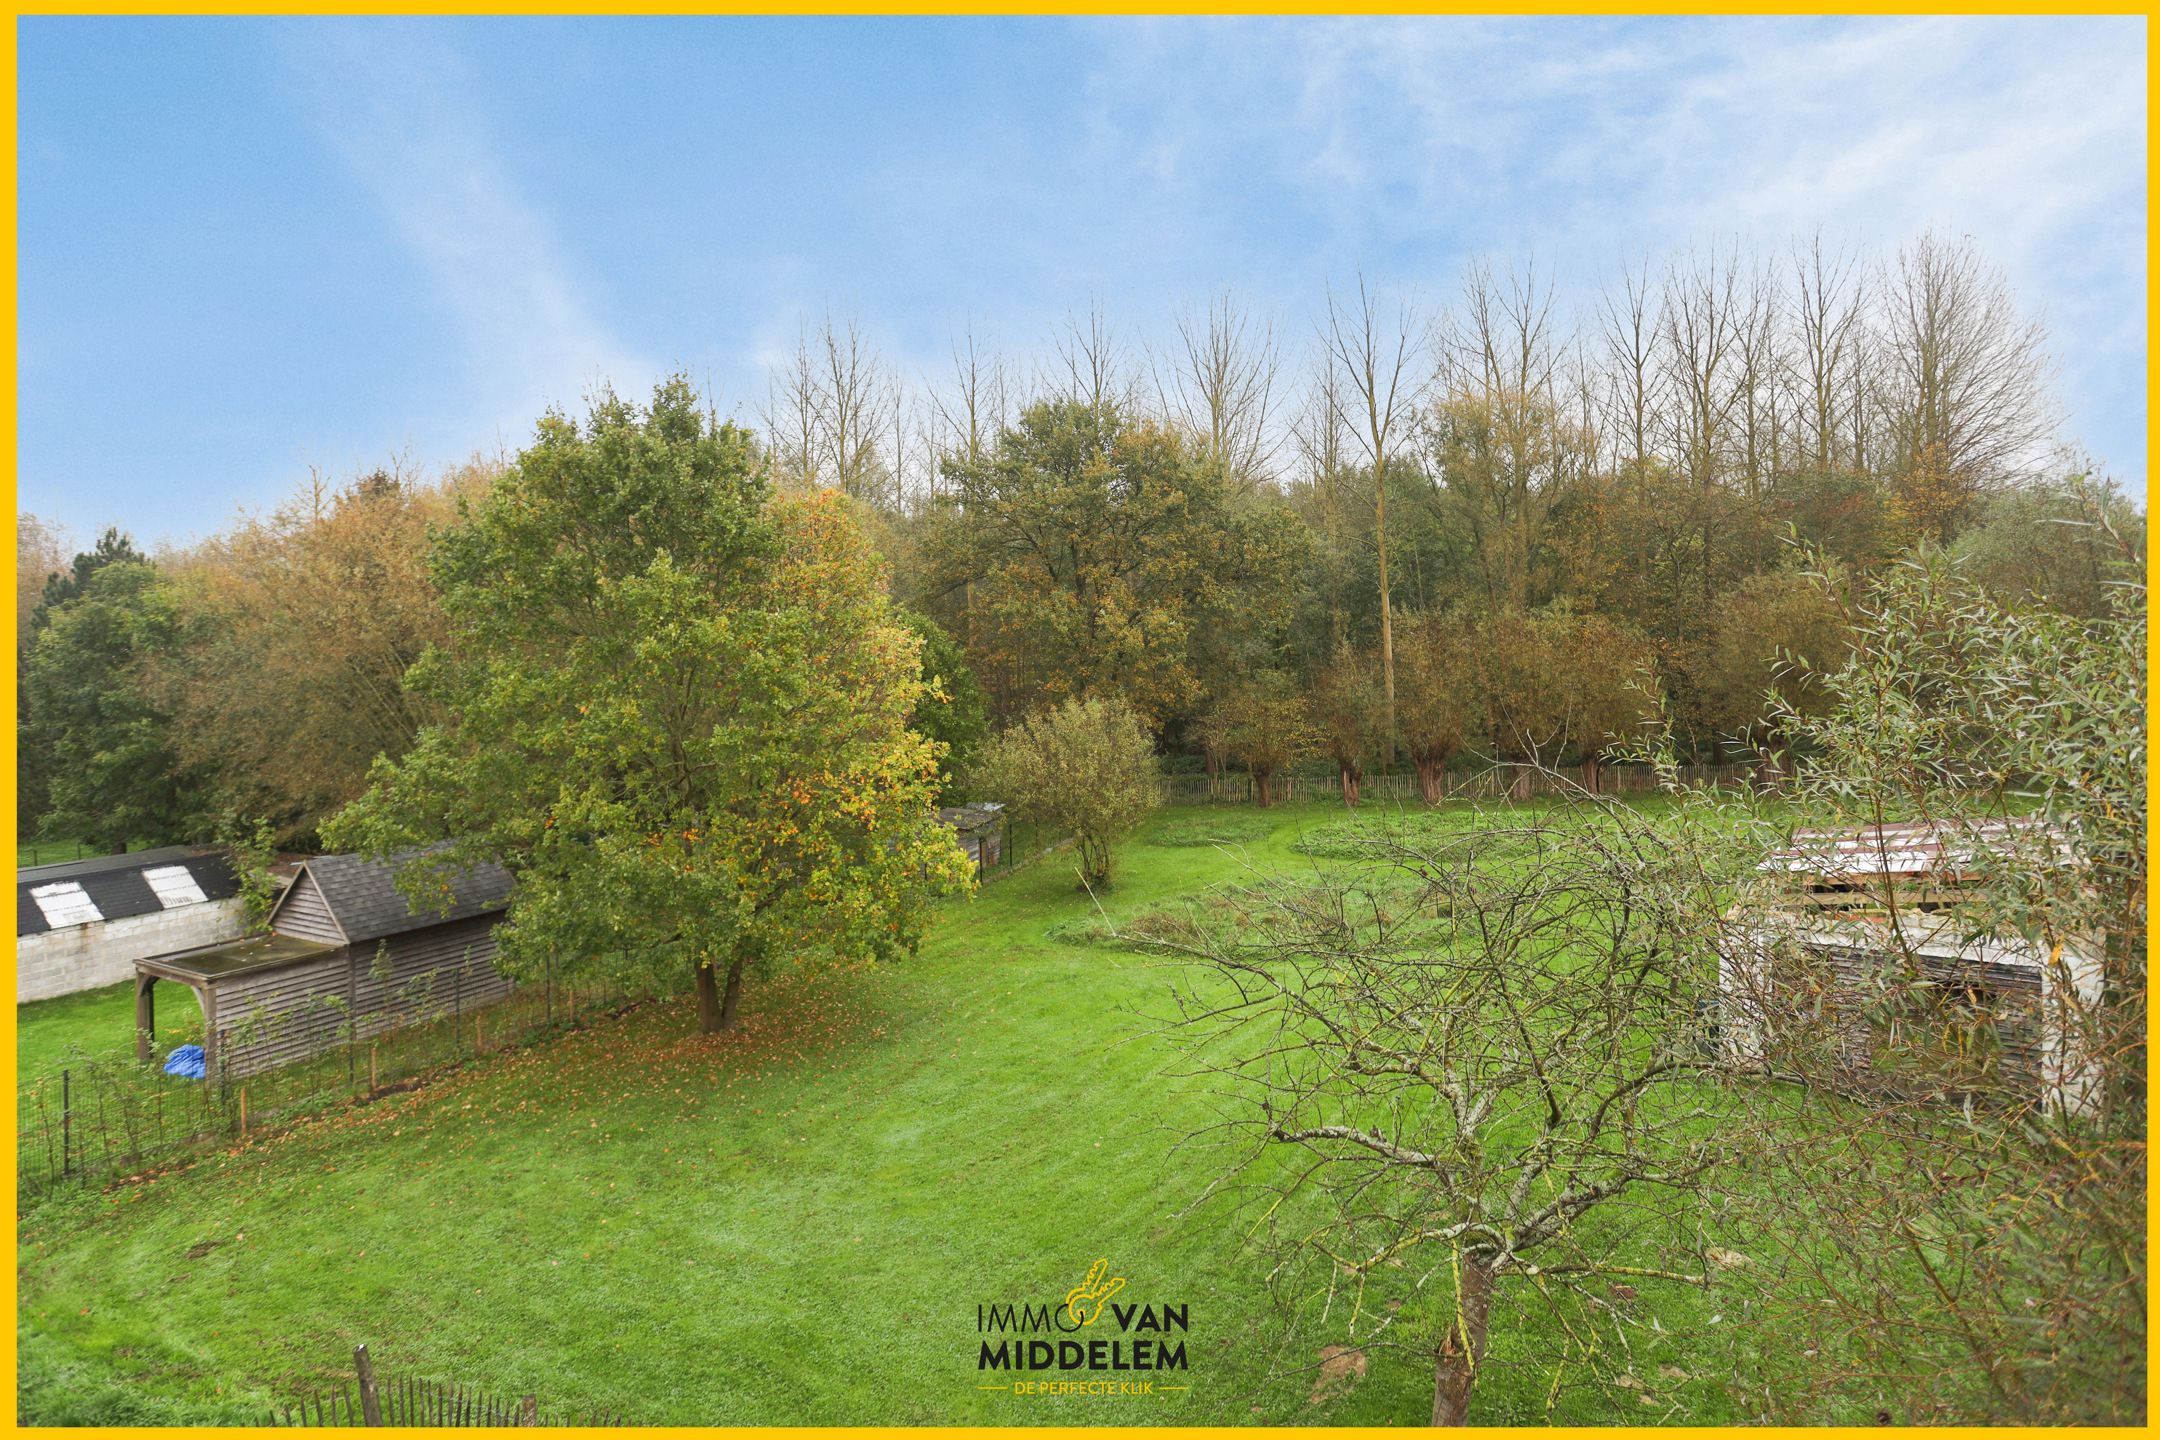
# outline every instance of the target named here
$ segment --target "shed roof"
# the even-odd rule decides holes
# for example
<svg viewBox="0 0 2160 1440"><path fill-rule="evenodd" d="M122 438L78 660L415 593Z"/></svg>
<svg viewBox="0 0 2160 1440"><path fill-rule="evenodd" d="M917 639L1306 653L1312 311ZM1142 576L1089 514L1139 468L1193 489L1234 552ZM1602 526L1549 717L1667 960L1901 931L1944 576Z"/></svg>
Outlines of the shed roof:
<svg viewBox="0 0 2160 1440"><path fill-rule="evenodd" d="M1002 820L1005 807L1002 802L980 802L972 804L939 808L938 819L965 833L989 828Z"/></svg>
<svg viewBox="0 0 2160 1440"><path fill-rule="evenodd" d="M274 933L136 960L136 972L191 982L220 980L235 975L282 966L335 951L338 947Z"/></svg>
<svg viewBox="0 0 2160 1440"><path fill-rule="evenodd" d="M482 863L451 872L442 878L448 909L432 906L415 911L395 884L399 868L430 853L436 846L402 852L380 861L355 854L316 856L302 862L295 884L279 902L279 908L300 888L300 877L310 878L349 943L360 943L435 925L501 911L506 907L511 886L510 874L498 866ZM274 926L278 910L272 909L271 921Z"/></svg>
<svg viewBox="0 0 2160 1440"><path fill-rule="evenodd" d="M22 868L18 870L18 935L33 935L64 927L153 913L182 905L233 898L239 893L238 875L225 852L203 847L170 846L153 849Z"/></svg>
<svg viewBox="0 0 2160 1440"><path fill-rule="evenodd" d="M1843 828L1798 829L1790 846L1765 856L1758 869L1847 881L1879 876L1926 876L1949 882L1970 873L1981 854L2017 847L2047 850L2059 859L2068 858L2064 845L2045 822L2033 819L1952 820L1946 819Z"/></svg>

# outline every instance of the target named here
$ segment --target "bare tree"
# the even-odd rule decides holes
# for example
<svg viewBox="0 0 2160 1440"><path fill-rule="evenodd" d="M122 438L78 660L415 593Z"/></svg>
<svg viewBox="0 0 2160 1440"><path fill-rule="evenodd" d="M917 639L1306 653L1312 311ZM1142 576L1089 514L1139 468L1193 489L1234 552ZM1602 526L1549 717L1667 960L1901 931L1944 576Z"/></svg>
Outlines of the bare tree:
<svg viewBox="0 0 2160 1440"><path fill-rule="evenodd" d="M985 346L971 329L952 345L952 372L947 385L930 389L930 405L938 422L938 450L970 463L980 461L1010 417L1012 399L1009 370L1002 356Z"/></svg>
<svg viewBox="0 0 2160 1440"><path fill-rule="evenodd" d="M1368 463L1373 484L1380 610L1380 660L1383 694L1382 755L1391 764L1394 752L1394 658L1386 525L1387 471L1414 419L1417 403L1415 374L1426 342L1426 327L1416 300L1407 297L1387 306L1360 275L1354 304L1329 290L1321 337L1327 366L1334 372L1336 389L1351 423L1348 428Z"/></svg>
<svg viewBox="0 0 2160 1440"><path fill-rule="evenodd" d="M814 329L802 326L795 351L770 378L763 419L775 469L783 482L806 488L832 486L873 505L889 508L898 504L895 463L886 450L903 431L898 419L904 399L899 381L853 319L840 324L829 315Z"/></svg>
<svg viewBox="0 0 2160 1440"><path fill-rule="evenodd" d="M1672 399L1670 423L1675 457L1683 474L1704 491L1723 481L1732 461L1734 414L1739 397L1738 373L1744 303L1737 256L1715 251L1671 263L1665 274L1662 297L1662 366Z"/></svg>
<svg viewBox="0 0 2160 1440"><path fill-rule="evenodd" d="M822 374L813 347L807 322L799 327L796 350L768 375L767 397L761 416L772 466L781 483L805 489L816 488L822 481L822 455L821 436L826 405Z"/></svg>
<svg viewBox="0 0 2160 1440"><path fill-rule="evenodd" d="M1329 562L1336 562L1344 551L1344 507L1348 448L1352 445L1343 408L1339 373L1331 363L1319 367L1300 409L1289 425L1289 437L1300 471L1316 497ZM1340 585L1328 585L1330 623L1329 654L1337 653L1350 643Z"/></svg>
<svg viewBox="0 0 2160 1440"><path fill-rule="evenodd" d="M1503 280L1481 261L1466 272L1460 308L1438 327L1438 400L1422 414L1418 435L1426 450L1434 500L1443 525L1458 532L1483 575L1488 600L1498 606L1530 603L1530 571L1541 547L1544 523L1566 473L1589 438L1565 424L1559 412L1553 290L1531 264L1511 271Z"/></svg>
<svg viewBox="0 0 2160 1440"><path fill-rule="evenodd" d="M1272 426L1282 360L1272 321L1254 319L1227 291L1211 301L1204 315L1182 312L1175 319L1176 342L1168 357L1154 366L1158 396L1164 412L1202 440L1207 450L1243 488L1269 477L1279 440Z"/></svg>
<svg viewBox="0 0 2160 1440"><path fill-rule="evenodd" d="M818 335L819 388L823 399L819 441L829 484L873 505L889 506L897 501L892 489L895 470L883 451L902 401L897 380L853 319L837 326L828 315Z"/></svg>
<svg viewBox="0 0 2160 1440"><path fill-rule="evenodd" d="M1739 467L1746 495L1758 499L1780 464L1784 353L1783 296L1777 273L1766 264L1750 263L1742 276L1735 319L1738 402L1741 433Z"/></svg>
<svg viewBox="0 0 2160 1440"><path fill-rule="evenodd" d="M1794 288L1792 316L1796 328L1794 364L1802 397L1797 421L1803 458L1819 472L1861 465L1849 428L1854 422L1854 393L1847 376L1864 361L1861 353L1865 337L1860 269L1847 253L1827 249L1819 230L1793 256Z"/></svg>
<svg viewBox="0 0 2160 1440"><path fill-rule="evenodd" d="M1140 392L1126 348L1107 318L1100 300L1092 301L1085 316L1070 315L1052 340L1057 363L1041 382L1046 389L1099 411L1133 409Z"/></svg>
<svg viewBox="0 0 2160 1440"><path fill-rule="evenodd" d="M1618 294L1607 290L1600 305L1600 338L1610 379L1607 388L1608 428L1615 434L1622 453L1615 456L1616 469L1639 468L1652 452L1661 404L1662 373L1658 361L1662 321L1646 267L1625 271Z"/></svg>
<svg viewBox="0 0 2160 1440"><path fill-rule="evenodd" d="M1226 1170L1207 1195L1250 1208L1252 1232L1278 1251L1277 1282L1324 1290L1362 1349L1414 1354L1433 1367L1433 1424L1466 1423L1500 1286L1521 1286L1531 1304L1606 1306L1641 1282L1708 1285L1717 1266L1736 1260L1695 1233L1703 1183L1727 1152L1729 1092L1701 1079L1719 1063L1697 1033L1696 1002L1714 982L1717 895L1699 849L1626 808L1582 799L1541 816L1496 812L1440 841L1375 831L1364 868L1305 881L1265 880L1220 898L1229 919L1159 918L1139 936L1201 967L1179 987L1175 1037L1187 1042L1185 1075L1212 1092L1220 1119L1185 1142L1222 1149Z"/></svg>
<svg viewBox="0 0 2160 1440"><path fill-rule="evenodd" d="M2041 326L2021 318L2001 272L1981 258L1971 244L1924 235L1901 250L1882 275L1881 402L1894 438L1893 465L1916 494L1922 529L1938 533L1976 497L2032 469L2054 419L2046 400L2047 365Z"/></svg>

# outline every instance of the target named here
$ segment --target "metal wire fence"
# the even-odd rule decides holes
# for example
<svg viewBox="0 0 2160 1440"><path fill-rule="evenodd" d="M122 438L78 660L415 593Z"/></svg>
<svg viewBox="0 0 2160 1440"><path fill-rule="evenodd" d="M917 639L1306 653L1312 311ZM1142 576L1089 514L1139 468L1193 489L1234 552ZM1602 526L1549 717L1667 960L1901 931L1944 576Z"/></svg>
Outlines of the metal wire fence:
<svg viewBox="0 0 2160 1440"><path fill-rule="evenodd" d="M223 1084L168 1074L161 1064L137 1061L131 1034L104 1048L73 1047L49 1072L18 1079L16 1135L19 1206L63 1185L110 1180L171 1164L205 1147L354 1101L409 1087L428 1074L507 1047L541 1043L572 1028L663 993L659 988L604 980L544 981L514 987L503 1000L483 1008L443 1009L397 1029L364 1037L348 1034L345 1042L304 1060Z"/></svg>

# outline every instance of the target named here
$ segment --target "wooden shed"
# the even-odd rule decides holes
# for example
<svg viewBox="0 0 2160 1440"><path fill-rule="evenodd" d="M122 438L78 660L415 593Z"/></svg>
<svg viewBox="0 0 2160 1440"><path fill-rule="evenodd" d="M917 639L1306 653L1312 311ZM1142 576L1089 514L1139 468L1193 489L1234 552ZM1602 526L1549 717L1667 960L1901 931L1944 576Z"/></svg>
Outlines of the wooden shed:
<svg viewBox="0 0 2160 1440"><path fill-rule="evenodd" d="M205 1015L206 1076L212 1080L241 1078L393 1029L494 1002L509 992L509 981L497 971L494 931L509 900L510 876L498 867L483 864L442 876L440 904L415 910L394 885L397 868L418 856L417 852L378 862L355 855L317 856L304 861L269 915L269 934L144 958L136 963L137 1057L150 1061L156 984L174 981L193 991Z"/></svg>
<svg viewBox="0 0 2160 1440"><path fill-rule="evenodd" d="M981 802L973 804L940 808L938 814L940 820L953 828L963 850L982 872L1002 862L1009 817L1002 802Z"/></svg>
<svg viewBox="0 0 2160 1440"><path fill-rule="evenodd" d="M2067 944L2048 952L2013 935L1975 932L1959 894L1992 853L2025 864L2060 864L2068 857L2059 837L2035 821L1922 822L1796 832L1792 844L1762 859L1757 869L1772 881L1768 900L1739 912L1719 968L1722 1042L1729 1056L1744 1063L1776 1062L1787 1046L1818 1045L1847 1075L1886 1087L1955 1095L1965 1090L2022 1091L2057 1111L2078 1112L2090 1105L2096 1077L2080 1046L2081 1018L2102 1000L2100 947Z"/></svg>

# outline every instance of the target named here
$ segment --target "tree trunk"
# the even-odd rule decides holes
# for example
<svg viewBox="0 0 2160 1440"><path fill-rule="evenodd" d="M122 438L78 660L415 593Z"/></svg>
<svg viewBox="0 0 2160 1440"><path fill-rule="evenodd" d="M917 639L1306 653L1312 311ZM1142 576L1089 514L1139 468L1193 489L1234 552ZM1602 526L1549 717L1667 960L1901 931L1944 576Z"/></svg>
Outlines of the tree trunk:
<svg viewBox="0 0 2160 1440"><path fill-rule="evenodd" d="M1587 788L1592 795L1600 793L1601 763L1597 753L1590 753L1585 755L1584 766L1586 773Z"/></svg>
<svg viewBox="0 0 2160 1440"><path fill-rule="evenodd" d="M733 1029L737 1023L745 960L739 955L729 962L723 987L716 965L709 961L699 963L695 970L700 1031L705 1034L724 1033Z"/></svg>
<svg viewBox="0 0 2160 1440"><path fill-rule="evenodd" d="M1421 759L1413 758L1419 791L1426 804L1435 805L1440 803L1442 794L1441 777L1441 766L1438 762L1429 758Z"/></svg>
<svg viewBox="0 0 2160 1440"><path fill-rule="evenodd" d="M734 1030L738 1022L745 964L743 958L738 956L730 965L721 1002L718 1020L718 1030L723 1033Z"/></svg>
<svg viewBox="0 0 2160 1440"><path fill-rule="evenodd" d="M1494 1278L1489 1268L1467 1257L1462 1261L1458 1319L1445 1337L1436 1356L1435 1389L1431 1423L1435 1426L1465 1426L1468 1422L1468 1407L1477 1372L1485 1357L1487 1332Z"/></svg>
<svg viewBox="0 0 2160 1440"><path fill-rule="evenodd" d="M1272 772L1254 772L1253 778L1256 786L1256 799L1259 808L1269 808L1273 805Z"/></svg>
<svg viewBox="0 0 2160 1440"><path fill-rule="evenodd" d="M1391 602L1387 563L1385 480L1385 455L1376 453L1374 466L1376 505L1376 540L1378 560L1378 586L1380 602L1380 652L1383 687L1382 754L1384 771L1392 769L1395 757L1396 709L1394 653L1392 639Z"/></svg>
<svg viewBox="0 0 2160 1440"><path fill-rule="evenodd" d="M1342 762L1339 766L1340 782L1342 797L1347 807L1354 808L1359 804L1361 776L1356 766Z"/></svg>

